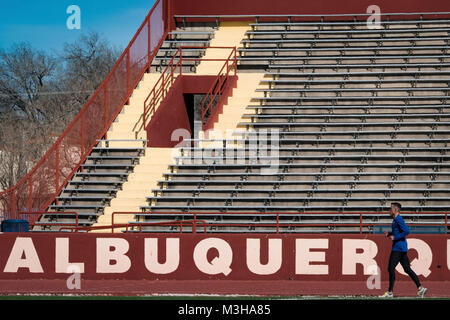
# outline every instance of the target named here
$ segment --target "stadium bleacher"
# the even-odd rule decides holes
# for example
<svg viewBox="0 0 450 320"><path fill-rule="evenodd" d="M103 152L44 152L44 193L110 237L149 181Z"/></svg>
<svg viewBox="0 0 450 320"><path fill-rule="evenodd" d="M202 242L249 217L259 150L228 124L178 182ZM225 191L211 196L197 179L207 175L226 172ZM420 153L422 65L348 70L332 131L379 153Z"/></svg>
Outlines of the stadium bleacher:
<svg viewBox="0 0 450 320"><path fill-rule="evenodd" d="M241 233L254 232L336 232L340 233L379 232L377 225L386 225L390 219L386 212L393 201L402 202L407 222L414 226L438 225L438 229L430 227L430 232L441 231L450 207L450 177L448 148L450 127L449 101L450 79L450 19L410 19L381 21L379 29L368 29L365 21L340 21L337 17L335 21L255 21L251 23L238 51L238 73L264 72L263 88L257 89L239 123L234 139L209 147L204 145L213 139L190 139L193 145L181 148L180 154L158 182L158 188L148 191L147 203L131 222L131 231L158 232L180 232L178 226L155 226L151 223L199 219L204 225L204 231ZM48 211L78 211L81 226L93 225L137 164L145 149L95 148L86 162ZM151 65L151 72L162 72L180 46L209 46L220 23L189 24L180 16L181 23L166 38ZM73 217L49 212L35 225L35 230L56 231L58 226L52 227L48 222L73 224ZM183 55L183 72L194 73L206 49L186 48ZM248 148L252 140L268 132L276 133L277 143L276 154L259 146L252 153ZM262 174L263 170L276 163L276 171ZM201 154L201 159L193 159L194 154ZM203 230L201 222L197 229Z"/></svg>

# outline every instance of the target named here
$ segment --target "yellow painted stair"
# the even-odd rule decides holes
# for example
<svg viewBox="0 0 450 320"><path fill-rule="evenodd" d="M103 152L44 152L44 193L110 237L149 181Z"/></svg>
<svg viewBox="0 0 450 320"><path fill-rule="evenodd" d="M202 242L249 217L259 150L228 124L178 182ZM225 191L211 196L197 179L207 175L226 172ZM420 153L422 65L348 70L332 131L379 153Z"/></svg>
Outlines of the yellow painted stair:
<svg viewBox="0 0 450 320"><path fill-rule="evenodd" d="M100 216L97 222L94 226L107 226L111 225L113 212L141 212L140 206L147 206L146 197L151 195L151 190L157 188L157 180L160 180L164 172L168 171L168 166L173 162L173 152L177 152L172 148L146 148L145 155L140 158L139 164L135 166L134 171L128 176L128 180L122 185L122 189L117 192L116 198L112 199L110 206L105 208L104 214ZM114 224L125 224L136 219L133 214L122 214L118 215L114 215ZM110 230L100 229L99 232L109 232ZM125 228L115 229L115 232L121 231Z"/></svg>
<svg viewBox="0 0 450 320"><path fill-rule="evenodd" d="M158 188L157 181L163 177L163 173L168 171L169 165L173 163L173 157L178 154L178 150L171 148L146 148L145 155L141 157L139 163L118 192L115 198L111 200L111 205L105 209L104 214L98 218L98 222L93 226L110 226L113 212L141 212L140 206L149 206L146 197L151 195L152 189ZM233 90L233 94L228 101L214 126L214 130L218 136L223 137L231 130L236 130L238 123L243 121L242 116L245 112L246 106L251 104L251 98L259 95L254 91L259 87L264 74L247 73L239 73L237 87ZM129 105L125 106L108 132L108 139L146 139L146 133L143 129L136 134L132 129L143 112L143 103L149 92L162 74L156 74L146 74L133 93ZM248 23L223 22L220 26L209 46L238 47L246 32L250 28ZM225 61L202 61L197 67L196 75L217 75ZM231 50L210 48L206 50L204 59L226 59ZM114 215L114 224L120 224L136 220L134 214ZM117 141L114 146L130 146L129 142ZM98 231L101 232L110 232L110 229ZM142 145L142 142L135 141L137 145ZM109 142L111 147L113 142Z"/></svg>

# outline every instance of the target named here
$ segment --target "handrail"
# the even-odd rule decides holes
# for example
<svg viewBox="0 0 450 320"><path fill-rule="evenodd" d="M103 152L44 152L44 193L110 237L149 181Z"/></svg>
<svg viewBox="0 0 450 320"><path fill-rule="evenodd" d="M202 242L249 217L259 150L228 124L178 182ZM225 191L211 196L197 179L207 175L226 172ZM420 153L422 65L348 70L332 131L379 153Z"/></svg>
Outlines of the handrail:
<svg viewBox="0 0 450 320"><path fill-rule="evenodd" d="M183 233L183 225L191 225L193 233L197 233L195 227L198 222L203 223L204 227L204 233L206 233L206 222L203 220L184 220L182 221L175 221L153 222L131 223L116 224L101 226L96 226L74 227L61 227L59 230L60 233L63 230L69 230L72 232L84 231L89 232L89 231L110 229L113 230L117 228L125 228L125 233L129 233L129 228L134 227L139 227L139 232L142 232L142 226L171 226L178 225L180 228L180 233Z"/></svg>
<svg viewBox="0 0 450 320"><path fill-rule="evenodd" d="M253 227L257 228L266 227L270 227L275 228L276 234L280 234L280 227L299 227L299 224L286 222L280 222L280 216L287 215L354 215L359 216L359 222L354 222L336 223L332 222L312 223L302 223L301 227L333 226L331 227L344 226L359 227L359 234L363 234L363 227L373 227L379 225L385 225L388 223L378 222L363 222L363 217L367 215L384 215L388 216L389 212L382 211L378 212L369 211L351 212L322 211L312 212L228 212L224 213L214 212L177 212L169 211L165 212L157 212L157 214L182 215L192 215L192 219L176 221L150 222L143 222L114 224L114 215L133 215L142 214L142 212L113 212L111 218L111 225L102 226L80 227L74 229L89 231L95 230L110 229L113 234L115 228L125 228L127 233L130 227L139 227L139 232L142 232L142 226L156 226L161 225L166 226L180 225L180 233L184 232L182 229L183 223L191 225L191 232L197 234L197 225L200 224L203 228L203 233L207 233L207 227ZM261 222L257 224L253 223L209 223L203 219L198 219L198 214L205 215L276 215L276 222ZM409 225L432 226L445 226L447 234L449 231L448 211L427 211L423 212L407 211L402 211L402 215L420 214L423 215L444 215L444 221L440 223L436 222L418 223L410 222ZM151 211L147 215L152 216Z"/></svg>
<svg viewBox="0 0 450 320"><path fill-rule="evenodd" d="M214 100L217 96L222 97L224 85L229 80L230 72L234 68L234 75L238 74L237 73L237 68L236 47L221 47L224 48L232 49L224 64L220 70L215 80L211 86L209 90L203 99L201 103L202 126L202 130L205 130L207 126L206 123L206 116L209 112L211 115ZM209 103L205 106L206 102L209 98ZM228 63L232 60L231 64ZM226 73L224 70L226 67ZM218 102L215 104L219 104L219 100ZM235 56L232 58L233 54Z"/></svg>
<svg viewBox="0 0 450 320"><path fill-rule="evenodd" d="M132 130L136 132L140 132L141 130L145 129L147 122L147 118L151 116L155 111L158 102L164 100L166 93L166 86L169 82L172 86L174 79L174 70L180 67L179 71L181 76L182 72L182 47L179 47L175 53L150 92L144 101L144 109L142 114L134 126ZM170 67L170 74L168 75L169 79L165 79L166 73L169 69ZM174 65L175 58L179 55L180 57L178 62ZM146 104L153 95L153 97L148 105ZM136 130L139 123L142 125Z"/></svg>
<svg viewBox="0 0 450 320"><path fill-rule="evenodd" d="M182 67L183 65L183 61L193 61L197 62L206 61L225 61L225 63L217 76L219 79L226 66L226 79L220 82L222 85L228 79L229 73L234 67L235 75L237 62L236 53L236 47L214 46L180 46L174 54L169 62L162 72L161 75L145 99L143 105L143 112L133 127L132 131L136 134L142 130L145 130L149 120L156 110L157 105L165 98L167 90L169 90L175 79L175 72L179 70L179 75L183 75ZM183 49L233 49L227 58L221 59L193 58L187 58L183 57ZM215 81L207 94L211 94L216 83ZM204 103L205 99L203 99L202 106ZM230 57L234 54L234 58ZM178 61L174 61L178 58Z"/></svg>
<svg viewBox="0 0 450 320"><path fill-rule="evenodd" d="M45 211L77 171L98 142L96 140L105 137L110 126L130 97L133 90L141 79L146 70L150 70L150 64L169 31L164 23L163 0L157 0L132 39L115 64L108 75L61 135L32 169L12 187L0 193L0 212L15 218L18 210L32 212L34 210ZM152 29L153 21L159 22L164 27Z"/></svg>
<svg viewBox="0 0 450 320"><path fill-rule="evenodd" d="M142 213L143 212L129 212L120 211L116 212L113 212L111 216L111 233L114 233L114 229L116 225L114 222L114 216L117 215L134 215ZM204 233L206 233L206 221L204 220L199 220L197 219L195 214L194 213L194 218L193 220L173 221L167 221L170 222L170 223L191 221L194 223L192 226L193 233L196 233L196 228L197 222L203 223L204 227ZM140 224L142 225L149 226L153 224L154 223L149 222L145 222L143 223L137 223L127 224L130 225L135 226ZM142 230L141 226L139 230Z"/></svg>

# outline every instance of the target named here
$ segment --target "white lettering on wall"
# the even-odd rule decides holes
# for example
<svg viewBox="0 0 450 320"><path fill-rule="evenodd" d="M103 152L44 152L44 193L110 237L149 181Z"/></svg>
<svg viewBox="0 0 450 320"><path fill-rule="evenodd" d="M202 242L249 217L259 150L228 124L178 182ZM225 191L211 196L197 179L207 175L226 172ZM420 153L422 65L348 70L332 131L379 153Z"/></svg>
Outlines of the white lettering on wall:
<svg viewBox="0 0 450 320"><path fill-rule="evenodd" d="M207 274L213 275L222 273L227 276L232 270L230 267L233 257L233 253L231 248L227 241L217 238L207 238L199 242L194 249L194 260L195 264L200 271ZM219 256L214 258L211 262L208 261L207 256L208 251L213 248L217 249L219 253Z"/></svg>
<svg viewBox="0 0 450 320"><path fill-rule="evenodd" d="M145 265L148 271L158 274L166 274L174 272L178 268L180 260L180 238L166 238L166 252L165 254L166 258L164 263L159 263L158 258L158 238L149 238L145 240L144 244L145 256L144 254Z"/></svg>
<svg viewBox="0 0 450 320"><path fill-rule="evenodd" d="M378 248L376 243L374 241L366 239L343 239L342 273L344 275L356 275L356 264L363 264L364 275L370 275L372 271L373 266L378 266L374 259L378 252ZM357 252L358 250L363 252Z"/></svg>
<svg viewBox="0 0 450 320"><path fill-rule="evenodd" d="M55 273L73 273L71 270L78 267L79 273L84 273L84 263L73 263L69 262L69 238L55 238ZM71 268L68 267L71 266Z"/></svg>
<svg viewBox="0 0 450 320"><path fill-rule="evenodd" d="M14 273L17 272L19 268L28 268L30 273L44 273L36 250L32 239L30 238L17 237L14 244L4 269L4 272L10 272Z"/></svg>
<svg viewBox="0 0 450 320"><path fill-rule="evenodd" d="M247 239L247 245L246 256L247 266L249 270L255 274L262 275L267 275L276 273L281 267L282 263L282 239L268 239L268 262L265 264L261 264L260 254L261 252L261 239Z"/></svg>
<svg viewBox="0 0 450 320"><path fill-rule="evenodd" d="M123 273L129 270L131 266L131 262L129 258L126 254L129 249L129 244L126 239L118 238L97 238L97 248L96 265L96 269L97 273ZM110 262L114 261L114 263Z"/></svg>
<svg viewBox="0 0 450 320"><path fill-rule="evenodd" d="M329 274L328 265L322 264L316 264L312 265L311 262L325 262L325 252L319 251L312 252L311 249L328 249L328 239L296 239L296 249L295 247L296 255L296 274L318 275L325 274Z"/></svg>

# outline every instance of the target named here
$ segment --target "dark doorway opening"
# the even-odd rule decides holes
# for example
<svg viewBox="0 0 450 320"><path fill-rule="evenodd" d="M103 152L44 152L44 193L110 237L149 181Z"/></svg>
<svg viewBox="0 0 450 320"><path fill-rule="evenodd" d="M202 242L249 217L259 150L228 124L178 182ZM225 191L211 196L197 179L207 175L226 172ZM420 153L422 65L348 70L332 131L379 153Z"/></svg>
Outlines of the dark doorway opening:
<svg viewBox="0 0 450 320"><path fill-rule="evenodd" d="M198 131L201 130L202 112L202 106L201 104L205 96L205 93L184 93L183 96L187 114L189 119L191 136L192 139L198 137Z"/></svg>

